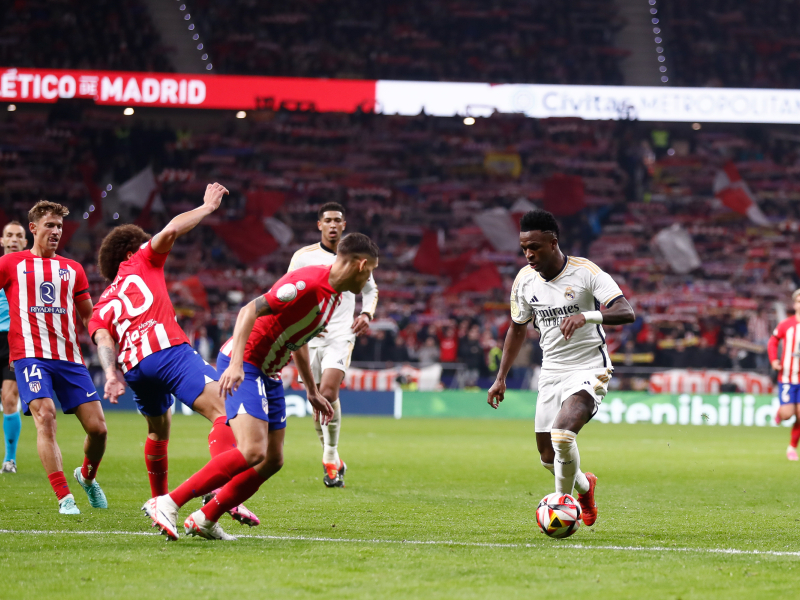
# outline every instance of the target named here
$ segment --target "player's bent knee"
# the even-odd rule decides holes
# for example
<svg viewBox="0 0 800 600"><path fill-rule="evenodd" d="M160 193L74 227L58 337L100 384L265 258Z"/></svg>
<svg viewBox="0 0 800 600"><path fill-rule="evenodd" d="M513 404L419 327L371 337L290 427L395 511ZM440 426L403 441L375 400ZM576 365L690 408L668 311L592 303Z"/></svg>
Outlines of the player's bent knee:
<svg viewBox="0 0 800 600"><path fill-rule="evenodd" d="M266 448L253 446L246 446L244 447L240 446L239 449L250 467L254 467L265 461L267 457Z"/></svg>
<svg viewBox="0 0 800 600"><path fill-rule="evenodd" d="M557 454L562 454L570 451L576 444L576 434L572 431L561 429L553 429L551 432L551 438L554 451Z"/></svg>

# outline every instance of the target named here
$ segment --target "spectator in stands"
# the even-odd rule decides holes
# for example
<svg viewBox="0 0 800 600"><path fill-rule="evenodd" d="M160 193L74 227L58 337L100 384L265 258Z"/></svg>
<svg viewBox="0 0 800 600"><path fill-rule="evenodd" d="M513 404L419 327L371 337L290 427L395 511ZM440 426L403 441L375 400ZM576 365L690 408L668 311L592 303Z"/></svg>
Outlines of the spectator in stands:
<svg viewBox="0 0 800 600"><path fill-rule="evenodd" d="M440 358L441 362L448 363L457 362L459 355L459 343L455 329L451 326L447 326L440 334L439 338L440 354Z"/></svg>
<svg viewBox="0 0 800 600"><path fill-rule="evenodd" d="M469 327L467 335L463 338L459 340L458 360L465 365L466 369L465 381L470 385L475 385L479 377L487 375L487 367L484 352L480 342L480 338L481 334L479 325L475 324Z"/></svg>
<svg viewBox="0 0 800 600"><path fill-rule="evenodd" d="M435 338L432 336L428 336L422 346L417 353L417 359L421 366L425 366L440 362L440 350Z"/></svg>

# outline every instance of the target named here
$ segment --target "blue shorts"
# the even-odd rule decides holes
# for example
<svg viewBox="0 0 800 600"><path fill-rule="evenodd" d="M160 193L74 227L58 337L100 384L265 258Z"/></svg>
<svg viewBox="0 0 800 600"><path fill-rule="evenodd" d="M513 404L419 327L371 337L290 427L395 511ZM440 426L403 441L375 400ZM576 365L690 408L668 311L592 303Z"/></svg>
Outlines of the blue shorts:
<svg viewBox="0 0 800 600"><path fill-rule="evenodd" d="M140 412L147 416L160 416L166 413L174 403L173 395L186 405L192 407L195 401L203 392L206 385L211 382L218 381L216 370L205 361L189 344L184 343L154 353L145 358L123 376L133 392L134 399Z"/></svg>
<svg viewBox="0 0 800 600"><path fill-rule="evenodd" d="M237 390L226 397L226 413L228 422L240 414L246 414L268 422L270 431L286 428L286 413L285 394L282 381L273 379L267 376L257 367L245 361L244 366L245 378ZM230 364L230 358L220 352L217 362L217 368L220 376Z"/></svg>
<svg viewBox="0 0 800 600"><path fill-rule="evenodd" d="M72 414L78 406L89 402L100 401L100 397L85 365L56 359L25 358L14 361L14 366L18 388L24 414L30 416L29 404L34 400L44 398L58 399L64 414Z"/></svg>
<svg viewBox="0 0 800 600"><path fill-rule="evenodd" d="M800 403L800 384L779 383L779 400L781 405L788 404L796 404Z"/></svg>

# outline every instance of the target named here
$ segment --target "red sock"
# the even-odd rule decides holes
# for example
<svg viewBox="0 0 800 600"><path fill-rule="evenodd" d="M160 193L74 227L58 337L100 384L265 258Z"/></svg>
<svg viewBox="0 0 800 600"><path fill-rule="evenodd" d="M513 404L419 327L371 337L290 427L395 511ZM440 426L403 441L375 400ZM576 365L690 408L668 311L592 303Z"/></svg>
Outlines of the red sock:
<svg viewBox="0 0 800 600"><path fill-rule="evenodd" d="M798 444L798 441L800 441L800 422L796 422L793 426L791 431L790 444L793 448L797 448Z"/></svg>
<svg viewBox="0 0 800 600"><path fill-rule="evenodd" d="M168 484L168 448L169 440L157 441L147 438L144 446L145 459L151 490L151 497L157 497L168 493L169 489ZM157 456L161 458L149 459L148 456Z"/></svg>
<svg viewBox="0 0 800 600"><path fill-rule="evenodd" d="M84 480L93 480L96 478L97 470L102 459L98 459L97 461L92 461L87 457L85 457L83 465L81 469L81 474Z"/></svg>
<svg viewBox="0 0 800 600"><path fill-rule="evenodd" d="M230 426L226 424L227 417L221 416L216 419L213 423L212 428L208 436L209 451L212 457L215 457L222 453L237 447L236 440L234 435Z"/></svg>
<svg viewBox="0 0 800 600"><path fill-rule="evenodd" d="M216 489L227 483L241 472L246 470L249 466L241 452L237 448L223 453L213 458L199 471L169 494L172 499L178 506L182 506L192 499Z"/></svg>
<svg viewBox="0 0 800 600"><path fill-rule="evenodd" d="M245 501L254 495L266 480L253 468L250 468L235 477L223 487L209 503L202 507L202 511L207 518L216 522L224 514Z"/></svg>
<svg viewBox="0 0 800 600"><path fill-rule="evenodd" d="M59 501L71 493L70 492L63 470L48 475L48 478L53 489Z"/></svg>

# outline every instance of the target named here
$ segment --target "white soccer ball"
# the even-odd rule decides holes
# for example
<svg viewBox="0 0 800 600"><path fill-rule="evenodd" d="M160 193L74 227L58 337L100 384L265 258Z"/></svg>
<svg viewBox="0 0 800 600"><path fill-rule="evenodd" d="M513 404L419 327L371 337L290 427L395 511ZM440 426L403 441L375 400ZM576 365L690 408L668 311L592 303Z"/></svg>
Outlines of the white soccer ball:
<svg viewBox="0 0 800 600"><path fill-rule="evenodd" d="M581 509L579 503L570 494L559 494L554 492L544 497L540 502L536 512L536 521L543 533L554 538L567 538L577 531L581 523Z"/></svg>

